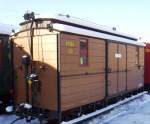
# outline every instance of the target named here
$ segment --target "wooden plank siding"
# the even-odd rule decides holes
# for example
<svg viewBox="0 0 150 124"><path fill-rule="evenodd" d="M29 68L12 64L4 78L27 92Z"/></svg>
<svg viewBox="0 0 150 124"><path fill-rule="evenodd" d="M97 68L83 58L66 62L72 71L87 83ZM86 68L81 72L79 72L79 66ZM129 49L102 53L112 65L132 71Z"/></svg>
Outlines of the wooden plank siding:
<svg viewBox="0 0 150 124"><path fill-rule="evenodd" d="M56 110L57 108L57 33L53 32L53 33L44 30L38 29L41 31L36 30L35 32L34 30L33 45L33 58L35 69L39 76L39 80L41 81L41 88L40 92L37 97L37 101L34 106L36 106L47 109L52 110ZM25 96L26 92L25 89L24 72L24 68L22 64L21 63L21 59L23 55L27 55L27 54L31 56L30 49L30 41L29 32L27 31L23 32L20 32L14 40L13 53L14 51L14 65L17 78L16 79L16 92L17 96L16 97L17 103L20 103L25 102ZM29 90L30 96L30 103L31 101L31 88L30 86L30 92ZM23 69L19 69L20 66ZM42 68L44 67L45 69L43 70Z"/></svg>
<svg viewBox="0 0 150 124"><path fill-rule="evenodd" d="M118 64L119 68L118 66L118 71L126 71L126 67L127 69L126 64L126 45L120 44L119 43L118 49L118 53L121 54L121 58L119 58L119 66Z"/></svg>
<svg viewBox="0 0 150 124"><path fill-rule="evenodd" d="M110 72L108 74L108 90L109 92L108 91L109 96L110 96L121 93L122 92L126 90L126 45L124 44L113 43L109 43L108 48L108 66L110 70ZM120 55L120 57L117 57L117 55Z"/></svg>
<svg viewBox="0 0 150 124"><path fill-rule="evenodd" d="M36 67L37 71L39 74L40 75L39 78L42 84L41 85L41 90L40 97L39 101L41 101L40 104L41 107L47 108L51 110L57 110L57 36L55 33L51 33L48 35L42 35L38 33L37 33L33 40L34 40L33 45L33 51L34 55L33 55L35 63L36 63ZM46 70L42 70L41 67L44 67L45 69ZM42 32L41 30L40 33Z"/></svg>
<svg viewBox="0 0 150 124"><path fill-rule="evenodd" d="M118 84L117 79L117 75L118 67L117 60L115 56L115 55L117 52L118 47L117 45L119 44L115 43L110 43L112 42L108 43L108 66L109 70L108 77L108 95L111 96L115 94L117 94L118 91L117 84L118 86L117 82Z"/></svg>
<svg viewBox="0 0 150 124"><path fill-rule="evenodd" d="M143 48L139 48L136 46L129 46L128 44L127 49L128 53L127 54L127 71L128 69L127 74L127 89L130 90L137 89L143 86L144 84L143 79L143 75L144 71L139 69L140 62L142 65L143 61L144 60L139 60L144 58L140 58L144 55L142 55L143 53L141 53L141 49L145 49ZM144 52L144 50L142 51Z"/></svg>
<svg viewBox="0 0 150 124"><path fill-rule="evenodd" d="M126 63L126 58L127 60L126 53L126 45L124 44L118 44L118 52L121 56L122 57L118 59L118 92L120 93L121 92L125 92L126 88L126 83L127 85L126 80L127 82L126 78L127 74L126 73L127 68Z"/></svg>
<svg viewBox="0 0 150 124"><path fill-rule="evenodd" d="M71 77L63 77L61 80L62 89L61 87L62 102L62 110L66 110L69 109L76 107L78 107L87 104L103 99L105 94L105 81L104 74L99 74L95 75L87 75Z"/></svg>
<svg viewBox="0 0 150 124"><path fill-rule="evenodd" d="M26 97L26 93L25 88L26 87L24 77L24 70L21 61L22 63L22 56L26 54L29 54L30 55L29 45L27 41L27 38L25 37L20 37L13 40L13 61L15 76L15 92L16 96L15 97L17 105L18 103L22 103L25 102Z"/></svg>
<svg viewBox="0 0 150 124"><path fill-rule="evenodd" d="M136 49L138 48L135 46L127 45L127 70L132 70L137 69L138 63L138 54Z"/></svg>
<svg viewBox="0 0 150 124"><path fill-rule="evenodd" d="M139 77L138 81L140 82L138 83L140 87L143 86L144 86L144 67L145 69L144 64L144 48L143 47L139 47L139 76L137 77Z"/></svg>
<svg viewBox="0 0 150 124"><path fill-rule="evenodd" d="M77 107L94 102L100 100L102 100L105 96L105 48L105 44L104 40L78 36L76 35L65 34L61 34L61 50L60 54L61 58L61 93L62 101L61 99L62 107L62 111L67 110L72 108ZM84 39L83 38L88 40L88 65L82 67L80 64L80 49L79 42L80 44L80 39ZM70 41L74 42L75 46L71 48L66 47L65 44L66 41ZM68 53L67 49L73 49L73 53L71 54Z"/></svg>
<svg viewBox="0 0 150 124"><path fill-rule="evenodd" d="M118 84L117 79L118 81L117 76L117 72L112 72L114 73L109 73L108 78L108 95L111 96L112 96L118 93Z"/></svg>
<svg viewBox="0 0 150 124"><path fill-rule="evenodd" d="M139 65L143 67L144 67L144 49L145 48L141 47L139 49Z"/></svg>
<svg viewBox="0 0 150 124"><path fill-rule="evenodd" d="M126 74L127 76L126 72L119 72L118 75L118 93L126 92L125 91L127 86L125 85L127 84L126 81Z"/></svg>
<svg viewBox="0 0 150 124"><path fill-rule="evenodd" d="M116 59L115 55L117 52L117 45L119 44L115 43L109 43L108 46L108 66L111 72L115 72L118 71L117 59Z"/></svg>

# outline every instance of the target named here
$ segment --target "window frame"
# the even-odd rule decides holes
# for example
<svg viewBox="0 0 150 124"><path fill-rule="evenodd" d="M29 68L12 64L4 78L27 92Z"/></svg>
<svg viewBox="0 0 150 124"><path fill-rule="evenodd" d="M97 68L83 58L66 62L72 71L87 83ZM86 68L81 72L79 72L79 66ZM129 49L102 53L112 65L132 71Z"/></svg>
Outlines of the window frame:
<svg viewBox="0 0 150 124"><path fill-rule="evenodd" d="M79 42L79 63L81 67L85 67L89 66L89 43L88 39L84 38L81 38ZM81 44L80 43L82 42L86 43L87 46L86 51L87 52L86 55L86 63L81 64L81 55L82 57L81 52Z"/></svg>

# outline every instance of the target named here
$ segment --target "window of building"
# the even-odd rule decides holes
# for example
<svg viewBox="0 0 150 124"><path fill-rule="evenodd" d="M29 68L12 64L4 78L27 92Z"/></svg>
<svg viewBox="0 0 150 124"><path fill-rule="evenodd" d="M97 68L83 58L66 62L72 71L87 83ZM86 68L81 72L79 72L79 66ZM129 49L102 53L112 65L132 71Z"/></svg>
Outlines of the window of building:
<svg viewBox="0 0 150 124"><path fill-rule="evenodd" d="M85 66L88 65L88 40L86 39L81 39L80 42L80 64L81 66Z"/></svg>

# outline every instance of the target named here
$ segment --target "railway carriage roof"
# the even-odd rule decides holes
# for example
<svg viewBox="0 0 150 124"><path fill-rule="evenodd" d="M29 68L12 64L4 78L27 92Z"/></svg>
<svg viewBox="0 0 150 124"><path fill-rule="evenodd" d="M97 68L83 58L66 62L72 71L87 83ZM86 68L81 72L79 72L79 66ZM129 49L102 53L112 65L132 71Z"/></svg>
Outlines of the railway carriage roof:
<svg viewBox="0 0 150 124"><path fill-rule="evenodd" d="M54 20L55 20L61 23L62 22L64 22L64 25L66 21L66 24L69 24L74 26L75 25L77 26L78 24L78 27L82 27L88 29L89 27L89 31L91 29L92 31L92 29L96 31L96 30L99 31L107 33L110 33L126 37L136 40L137 40L137 37L127 34L119 32L115 30L115 27L109 27L97 24L93 22L88 21L73 17L69 16L56 15L56 16L49 17Z"/></svg>
<svg viewBox="0 0 150 124"><path fill-rule="evenodd" d="M94 37L99 38L110 40L116 41L124 43L134 44L136 45L145 46L144 42L138 41L138 38L131 35L130 35L116 31L115 28L110 28L105 26L99 25L95 23L88 21L83 20L78 18L72 17L68 15L68 16L61 15L59 14L60 15L46 16L42 16L35 18L38 20L50 20L53 24L53 28L59 31L71 33L82 35ZM22 24L24 24L23 22Z"/></svg>
<svg viewBox="0 0 150 124"><path fill-rule="evenodd" d="M0 23L0 34L4 34L9 35L11 34L13 28L14 30L15 26L11 25L5 24Z"/></svg>

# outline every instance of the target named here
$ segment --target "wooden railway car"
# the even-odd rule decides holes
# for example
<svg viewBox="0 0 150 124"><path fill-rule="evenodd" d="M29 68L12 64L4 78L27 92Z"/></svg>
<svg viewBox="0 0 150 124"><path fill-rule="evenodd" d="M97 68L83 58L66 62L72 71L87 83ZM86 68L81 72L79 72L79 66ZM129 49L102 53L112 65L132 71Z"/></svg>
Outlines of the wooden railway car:
<svg viewBox="0 0 150 124"><path fill-rule="evenodd" d="M144 76L144 84L145 82L144 86L145 84L145 89L148 90L150 89L150 75L149 77L150 69L150 63L149 65L150 61L150 43L144 43L146 44L145 49L144 56L145 54L145 63Z"/></svg>
<svg viewBox="0 0 150 124"><path fill-rule="evenodd" d="M11 97L12 90L13 86L12 88L11 72L11 66L10 53L10 49L8 43L9 45L9 38L11 31L11 29L14 27L9 25L3 24L0 23L0 113L5 110L4 107L10 104L10 100L12 100Z"/></svg>
<svg viewBox="0 0 150 124"><path fill-rule="evenodd" d="M49 116L53 116L58 117L60 121L62 114L70 110L75 110L75 108L80 108L80 113L84 106L89 104L93 105L103 100L143 88L144 82L143 74L144 72L144 43L138 42L136 37L117 32L116 30L105 28L96 24L67 16L58 15L53 17L45 18L33 18L20 24L21 26L20 31L12 35L13 55L13 65L15 78L16 104L26 102L31 104L36 108L40 108L40 112L49 112Z"/></svg>

